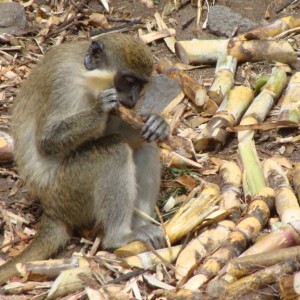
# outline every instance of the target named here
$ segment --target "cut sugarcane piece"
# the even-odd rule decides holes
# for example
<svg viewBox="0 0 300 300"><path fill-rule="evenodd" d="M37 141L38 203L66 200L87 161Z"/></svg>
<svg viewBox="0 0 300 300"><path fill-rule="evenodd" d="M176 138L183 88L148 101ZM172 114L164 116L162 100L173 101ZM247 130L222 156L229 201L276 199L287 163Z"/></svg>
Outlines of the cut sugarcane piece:
<svg viewBox="0 0 300 300"><path fill-rule="evenodd" d="M284 40L275 41L263 40L259 40L243 41L227 39L211 40L204 40L192 39L194 40L178 41L175 44L175 48L176 54L183 63L188 64L204 64L217 62L220 56L228 55L233 56L240 62L274 61L276 61L289 64L297 61L297 57L296 52L288 42Z"/></svg>

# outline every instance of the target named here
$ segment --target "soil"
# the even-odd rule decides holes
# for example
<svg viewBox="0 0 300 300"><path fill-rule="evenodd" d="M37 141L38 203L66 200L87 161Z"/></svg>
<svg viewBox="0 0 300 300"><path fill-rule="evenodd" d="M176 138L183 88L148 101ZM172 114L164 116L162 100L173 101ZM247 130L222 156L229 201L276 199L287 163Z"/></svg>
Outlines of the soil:
<svg viewBox="0 0 300 300"><path fill-rule="evenodd" d="M2 165L0 169L0 207L13 213L23 217L30 221L29 227L37 230L41 210L38 202L27 194L18 177L16 168L12 165ZM235 12L242 16L260 24L262 24L267 21L271 22L281 17L293 14L300 14L300 4L296 4L279 13L275 12L279 5L285 1L278 0L267 0L263 1L251 0L246 1L228 0L218 0L216 4L228 6ZM207 39L218 38L207 30L200 29L207 15L207 9L205 4L202 13L200 27L197 28L195 19L185 29L183 26L186 22L197 15L197 10L189 3L177 11L170 14L165 19L169 26L176 29L176 40L197 38L202 39ZM259 132L256 137L256 144L259 156L263 158L272 156L276 154L283 156L294 164L300 160L300 143L288 144L281 145L275 142L278 135L277 131L268 131L263 133ZM162 12L167 3L174 1L160 0L154 9L147 8L140 1L136 0L127 1L121 0L110 0L110 6L115 8L111 16L133 18L140 17L144 20L148 18L153 18L155 11ZM251 76L247 77L247 82L252 85L260 74L265 73L269 73L274 64L267 63L257 63L247 64L239 65L236 77L238 83L245 83L245 67L251 70ZM224 158L228 160L237 160L237 139L232 136L224 148L216 153L211 153L210 157ZM153 53L157 59L166 56L173 61L177 61L176 57L168 50L163 41L159 41L150 45ZM189 74L195 78L205 81L213 78L214 71L214 67L207 67L190 71ZM55 257L69 257L74 250L74 245L80 249L79 238L74 238L70 243L68 248ZM1 109L3 114L9 115L8 107L10 107L17 92L19 87L12 92L9 98L9 105ZM213 175L205 176L201 175L202 169L198 174L205 180L212 182L218 183L218 175ZM6 225L0 221L1 230L0 237L0 244L3 239L4 229ZM208 169L215 167L210 160L203 168ZM7 259L9 255L1 253L0 258ZM291 131L283 134L296 135L296 131ZM296 63L292 68L294 73L299 66ZM99 1L95 1L94 6L99 6ZM23 229L17 224L15 229ZM162 195L166 192L163 188ZM9 172L13 172L14 176Z"/></svg>

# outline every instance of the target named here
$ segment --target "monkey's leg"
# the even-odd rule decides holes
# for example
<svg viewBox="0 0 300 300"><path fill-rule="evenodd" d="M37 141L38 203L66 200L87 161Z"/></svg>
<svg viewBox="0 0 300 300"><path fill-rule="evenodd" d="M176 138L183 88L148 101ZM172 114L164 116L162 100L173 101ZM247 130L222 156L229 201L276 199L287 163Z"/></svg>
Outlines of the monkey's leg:
<svg viewBox="0 0 300 300"><path fill-rule="evenodd" d="M98 191L99 196L104 198L98 199L96 208L99 214L99 221L103 229L103 235L102 246L105 248L110 248L114 249L136 240L140 240L152 245L156 248L160 246L160 242L163 238L161 230L156 226L149 224L136 228L132 231L132 221L135 201L137 194L137 190L135 170L135 165L131 148L125 143L120 140L120 142L110 146L107 152L102 149L98 149L101 153L101 161L99 161L100 174L102 174L96 187L95 195Z"/></svg>
<svg viewBox="0 0 300 300"><path fill-rule="evenodd" d="M158 147L154 142L149 144L145 144L134 152L134 158L136 169L137 190L138 192L135 204L135 207L148 215L152 217L154 214L154 209L157 199L159 192L161 177L161 168ZM149 223L149 222L135 212L132 224L133 228L137 228Z"/></svg>
<svg viewBox="0 0 300 300"><path fill-rule="evenodd" d="M134 159L136 170L137 196L135 200L135 207L139 210L150 216L154 216L154 209L159 192L161 175L161 168L158 147L154 142L149 144L143 144L139 149L134 152ZM161 228L152 224L146 219L134 212L132 220L132 227L135 232L142 231L146 231L152 245L156 248L161 248L165 246L166 242L164 234ZM143 242L150 244L147 240Z"/></svg>
<svg viewBox="0 0 300 300"><path fill-rule="evenodd" d="M18 275L15 265L18 263L23 263L35 260L41 260L46 259L57 252L60 247L64 246L70 237L70 233L67 227L63 222L56 220L55 221L51 219L45 215L43 215L40 229L34 239L24 251L4 265L0 266L0 285L4 283L13 276Z"/></svg>

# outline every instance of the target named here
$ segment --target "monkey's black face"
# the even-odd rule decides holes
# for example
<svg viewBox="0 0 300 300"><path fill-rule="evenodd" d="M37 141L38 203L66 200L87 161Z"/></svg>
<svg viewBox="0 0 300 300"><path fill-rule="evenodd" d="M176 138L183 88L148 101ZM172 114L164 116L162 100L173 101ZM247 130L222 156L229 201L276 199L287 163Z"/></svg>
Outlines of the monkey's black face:
<svg viewBox="0 0 300 300"><path fill-rule="evenodd" d="M131 71L125 70L119 70L116 74L114 80L114 85L119 94L118 96L118 100L124 105L129 108L130 108L134 107L139 97L139 95L141 91L144 86L148 81L148 79L137 74Z"/></svg>

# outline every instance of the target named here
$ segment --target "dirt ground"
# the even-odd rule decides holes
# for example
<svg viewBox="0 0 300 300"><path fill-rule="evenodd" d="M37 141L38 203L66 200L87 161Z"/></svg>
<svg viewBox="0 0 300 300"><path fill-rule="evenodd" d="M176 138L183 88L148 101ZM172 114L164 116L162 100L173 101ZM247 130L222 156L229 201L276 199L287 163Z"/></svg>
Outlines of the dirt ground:
<svg viewBox="0 0 300 300"><path fill-rule="evenodd" d="M27 226L33 229L38 228L41 211L40 205L36 199L32 199L26 192L18 175L17 170L13 164L8 165L2 165L0 169L0 206L1 208L23 217L31 222ZM265 24L266 21L271 22L281 17L293 14L293 15L300 14L300 3L291 6L279 13L274 12L284 0L266 0L262 1L254 0L243 1L233 0L217 0L216 4L228 6L234 11L244 17L261 24ZM180 40L196 38L203 39L219 38L212 34L207 30L201 28L207 14L207 9L204 4L200 25L197 29L195 18L185 29L183 26L186 22L197 15L197 10L189 3L177 11L172 13L165 18L166 23L171 27L176 28L176 39ZM265 158L277 154L284 157L294 164L300 160L300 143L295 143L291 144L287 143L283 145L276 142L278 135L276 130L256 134L256 145L260 158ZM120 18L132 18L141 17L143 21L149 18L153 18L155 11L162 13L167 3L172 2L165 0L159 0L154 9L147 8L137 0L131 0L127 1L119 0L110 0L110 6L114 8L112 16ZM0 103L1 114L6 117L1 119L0 128L7 130L9 126L9 117L10 109L13 104L13 100L18 91L19 86L9 90L9 99L4 100L4 105ZM237 139L232 136L224 148L216 153L210 153L210 157L224 158L228 160L237 160ZM273 65L270 63L255 63L247 65L256 76L248 77L249 84L253 84L258 76L263 73L269 73ZM163 41L159 41L150 45L151 48L156 58L166 56L174 62L178 59L168 50ZM214 73L214 67L208 67L189 71L189 74L193 77L198 79L207 80L212 78ZM55 257L67 257L76 249L80 249L79 237L74 237L69 244L68 248ZM219 180L216 174L212 174L206 176L202 175L202 170L194 170L199 176L208 181L218 183ZM236 77L236 82L243 83L245 79L244 74L245 64L239 65ZM0 243L4 240L3 234L5 226L4 222L0 218ZM213 162L209 160L203 169L214 169ZM286 136L297 135L296 130L282 133ZM9 253L0 253L0 258L7 260ZM165 186L163 182L161 203L163 202L165 191ZM24 242L20 245L16 245L16 249L23 248L26 242ZM94 7L99 7L99 1L95 1L92 5ZM296 64L292 66L293 72L300 66ZM17 225L15 230L23 231ZM165 173L164 179L168 178ZM32 66L36 62L31 62ZM29 24L32 21L28 19ZM19 237L23 237L20 233Z"/></svg>

